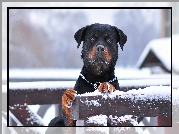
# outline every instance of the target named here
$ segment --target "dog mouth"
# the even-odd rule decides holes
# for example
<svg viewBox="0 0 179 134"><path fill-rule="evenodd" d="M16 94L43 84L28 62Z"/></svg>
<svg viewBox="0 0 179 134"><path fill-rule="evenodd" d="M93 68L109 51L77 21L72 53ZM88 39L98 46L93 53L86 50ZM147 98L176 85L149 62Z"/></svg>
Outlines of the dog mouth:
<svg viewBox="0 0 179 134"><path fill-rule="evenodd" d="M94 68L92 69L94 74L99 75L101 75L105 72L110 68L109 66L110 62L103 60L105 59L100 58L96 58L92 60L89 60L90 66L90 68Z"/></svg>
<svg viewBox="0 0 179 134"><path fill-rule="evenodd" d="M89 67L92 68L93 72L94 71L93 73L97 75L101 75L110 69L110 67L112 56L108 50L107 47L100 45L96 46L94 46L92 50L87 54L88 58Z"/></svg>
<svg viewBox="0 0 179 134"><path fill-rule="evenodd" d="M106 46L105 48L103 45L97 45L99 46L94 46L92 50L88 55L89 62L97 64L101 65L99 64L104 64L108 65L111 60L111 55L108 50Z"/></svg>
<svg viewBox="0 0 179 134"><path fill-rule="evenodd" d="M97 58L95 59L89 60L89 62L93 65L97 65L95 66L100 65L109 65L111 63L108 61L104 61L106 60L99 58L101 59Z"/></svg>

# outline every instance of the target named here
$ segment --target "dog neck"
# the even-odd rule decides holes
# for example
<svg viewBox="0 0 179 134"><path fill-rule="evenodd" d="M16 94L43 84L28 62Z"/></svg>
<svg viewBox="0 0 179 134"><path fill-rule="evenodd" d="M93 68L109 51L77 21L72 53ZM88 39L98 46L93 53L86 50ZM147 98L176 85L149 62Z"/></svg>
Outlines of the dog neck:
<svg viewBox="0 0 179 134"><path fill-rule="evenodd" d="M81 78L87 82L87 83L92 85L94 88L95 89L97 89L100 83L103 83L101 82L95 81L97 82L93 83L87 80L83 74L81 72L80 74ZM114 78L108 81L104 81L107 82L112 83L113 82L118 79L116 78L118 77L114 77Z"/></svg>
<svg viewBox="0 0 179 134"><path fill-rule="evenodd" d="M95 87L98 82L98 84L104 82L108 82L112 83L113 81L117 80L117 76L116 78L114 74L114 70L111 72L107 72L105 76L105 74L103 75L95 75L89 72L87 72L87 71L83 66L81 73L80 72L80 77L88 83L94 86L95 84Z"/></svg>

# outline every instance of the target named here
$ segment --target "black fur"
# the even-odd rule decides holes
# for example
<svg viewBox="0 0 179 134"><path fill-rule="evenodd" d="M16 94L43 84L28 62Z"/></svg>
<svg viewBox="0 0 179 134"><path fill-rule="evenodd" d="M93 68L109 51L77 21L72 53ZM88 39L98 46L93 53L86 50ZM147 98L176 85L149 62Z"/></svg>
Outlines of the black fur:
<svg viewBox="0 0 179 134"><path fill-rule="evenodd" d="M74 88L77 92L77 94L82 94L88 92L92 92L96 90L94 86L95 83L109 82L118 90L119 90L119 86L118 81L115 77L114 71L115 69L116 62L118 58L118 46L117 44L119 43L122 50L123 50L123 47L127 40L127 36L123 33L123 31L114 26L113 26L106 24L100 24L96 23L96 24L89 25L80 29L75 33L74 37L77 43L78 43L77 48L79 47L82 41L83 41L83 46L81 58L83 59L84 64L81 71L81 74L77 80ZM50 122L49 126L64 126L65 122L64 123L64 118L59 117L54 119Z"/></svg>
<svg viewBox="0 0 179 134"><path fill-rule="evenodd" d="M96 24L89 25L80 29L75 33L74 37L77 42L79 47L82 41L83 41L83 45L82 54L81 56L83 60L84 64L82 68L81 72L84 76L90 83L103 82L107 82L115 77L114 71L115 69L116 62L118 58L118 47L117 43L119 43L122 50L123 50L123 47L127 40L127 36L123 33L123 31L114 26L113 26L106 24L100 24L96 23ZM89 58L88 57L89 52L92 51L93 47L99 45L99 44L104 46L108 48L109 54L110 52L112 59L107 63L109 64L102 65L100 66L105 66L106 69L100 68L102 72L101 74L97 74L96 67L101 65L99 65L93 66ZM81 94L87 92L92 92L95 90L92 84L90 84L80 76L79 76L78 80L77 80L75 85L74 90L76 90L78 94ZM117 80L116 80L111 83L116 89L119 89L119 85ZM108 34L109 38L113 41L110 45L106 40L109 39L104 37L104 34ZM105 62L103 58L99 57L101 56L100 54L96 54L96 58L93 59L102 59L103 62ZM95 37L96 38L94 42L90 41L92 37L94 37L94 34L98 34L98 37ZM97 64L99 63L95 63L97 60L92 63Z"/></svg>

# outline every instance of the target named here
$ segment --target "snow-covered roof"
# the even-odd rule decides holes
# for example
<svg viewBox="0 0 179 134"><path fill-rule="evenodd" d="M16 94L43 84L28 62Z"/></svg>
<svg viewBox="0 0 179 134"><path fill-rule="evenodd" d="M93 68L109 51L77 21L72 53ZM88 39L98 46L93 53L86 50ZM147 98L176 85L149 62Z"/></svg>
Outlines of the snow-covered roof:
<svg viewBox="0 0 179 134"><path fill-rule="evenodd" d="M151 50L162 63L166 68L167 70L171 71L171 51L172 45L175 49L176 47L175 51L179 49L176 48L179 47L178 45L177 47L177 41L179 37L179 35L174 35L173 37L172 35L172 40L173 42L171 46L171 37L163 38L155 39L149 42L141 55L136 65L136 67L140 67ZM179 64L178 64L179 62L177 61L176 57L179 57L176 55L179 55L176 51L175 56L176 61L175 59L172 64L173 65L175 65L175 67L179 72Z"/></svg>

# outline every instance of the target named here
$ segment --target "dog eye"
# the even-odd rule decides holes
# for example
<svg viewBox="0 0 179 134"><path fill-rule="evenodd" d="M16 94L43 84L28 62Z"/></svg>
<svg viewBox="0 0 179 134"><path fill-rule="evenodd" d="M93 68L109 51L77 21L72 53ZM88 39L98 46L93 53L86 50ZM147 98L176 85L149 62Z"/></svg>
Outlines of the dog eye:
<svg viewBox="0 0 179 134"><path fill-rule="evenodd" d="M107 39L108 44L109 43L112 43L112 40L111 39Z"/></svg>
<svg viewBox="0 0 179 134"><path fill-rule="evenodd" d="M95 40L95 38L91 38L91 42L94 42Z"/></svg>

